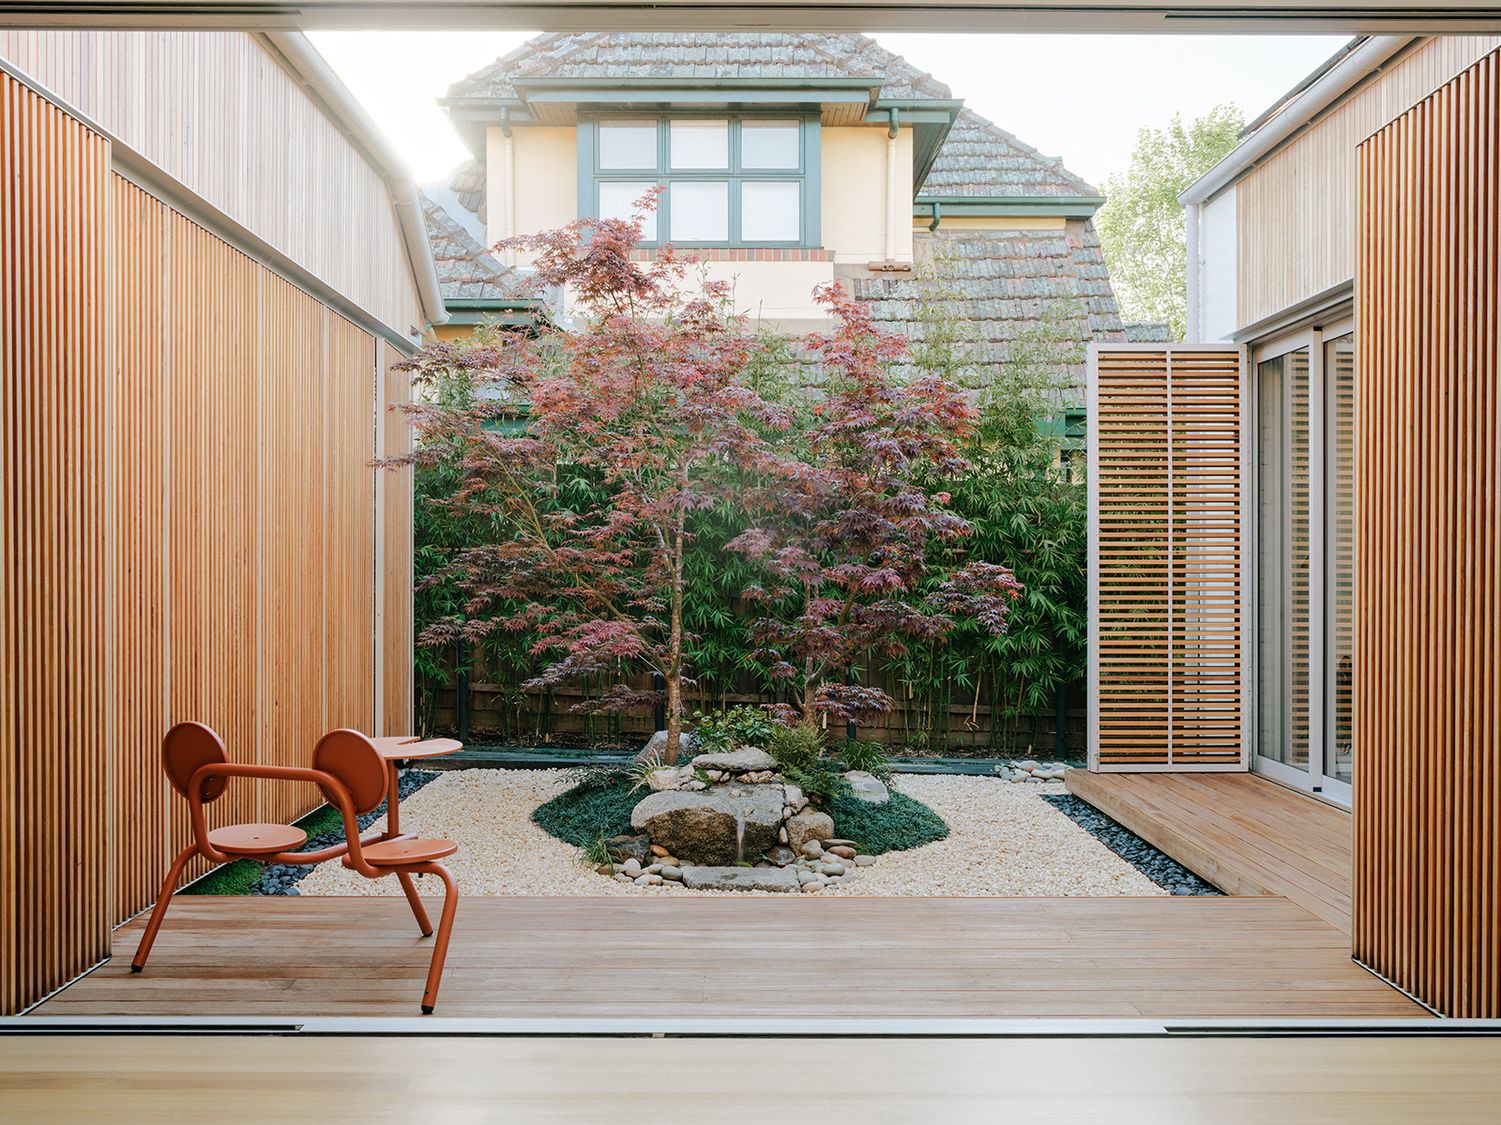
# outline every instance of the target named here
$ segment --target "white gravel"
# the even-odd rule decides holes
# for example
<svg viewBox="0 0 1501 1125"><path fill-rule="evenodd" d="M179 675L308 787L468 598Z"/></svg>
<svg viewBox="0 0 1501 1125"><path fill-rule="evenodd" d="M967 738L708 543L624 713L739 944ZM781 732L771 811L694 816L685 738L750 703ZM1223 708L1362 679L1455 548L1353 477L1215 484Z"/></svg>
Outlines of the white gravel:
<svg viewBox="0 0 1501 1125"><path fill-rule="evenodd" d="M1165 892L1040 797L1065 791L1061 783L1012 783L995 778L948 775L900 775L895 787L932 807L951 827L947 839L905 852L886 853L823 894L846 896L1151 896ZM459 853L445 860L464 895L486 896L749 894L758 892L690 891L678 885L639 887L599 875L580 861L581 851L546 834L529 819L534 808L567 788L563 770L473 770L446 772L401 803L402 831L457 842ZM302 895L400 895L396 879L367 880L334 861L319 866L296 887Z"/></svg>

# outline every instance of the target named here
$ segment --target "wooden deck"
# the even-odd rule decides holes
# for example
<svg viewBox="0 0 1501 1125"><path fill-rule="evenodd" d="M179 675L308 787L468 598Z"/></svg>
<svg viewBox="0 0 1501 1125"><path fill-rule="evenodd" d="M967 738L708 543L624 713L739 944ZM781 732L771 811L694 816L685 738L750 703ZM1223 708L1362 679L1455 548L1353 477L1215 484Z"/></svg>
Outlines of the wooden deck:
<svg viewBox="0 0 1501 1125"><path fill-rule="evenodd" d="M1421 1017L1423 1010L1350 962L1347 937L1294 904L1278 898L757 898L467 898L461 903L437 1015L527 1019L824 1017L829 1018L1256 1018ZM176 899L144 975L127 970L143 924L139 918L116 933L113 960L34 1010L48 1016L415 1016L430 944L419 939L404 901L397 898L183 898Z"/></svg>
<svg viewBox="0 0 1501 1125"><path fill-rule="evenodd" d="M1279 896L1297 904L1346 935L1351 931L1352 838L1349 813L1260 777L1242 773L1093 773L1070 769L1065 778L1069 790L1230 895Z"/></svg>
<svg viewBox="0 0 1501 1125"><path fill-rule="evenodd" d="M1501 1039L1369 1038L936 1039L863 1039L819 1043L771 1038L453 1038L294 1036L226 1037L99 1036L80 1038L48 1035L0 1039L0 1117L19 1122L70 1122L155 1125L167 1119L250 1125L272 1122L597 1122L622 1120L757 1125L779 1120L909 1123L1008 1122L1049 1125L1107 1122L1116 1125L1265 1125L1269 1122L1359 1122L1363 1125L1494 1125L1501 1098Z"/></svg>

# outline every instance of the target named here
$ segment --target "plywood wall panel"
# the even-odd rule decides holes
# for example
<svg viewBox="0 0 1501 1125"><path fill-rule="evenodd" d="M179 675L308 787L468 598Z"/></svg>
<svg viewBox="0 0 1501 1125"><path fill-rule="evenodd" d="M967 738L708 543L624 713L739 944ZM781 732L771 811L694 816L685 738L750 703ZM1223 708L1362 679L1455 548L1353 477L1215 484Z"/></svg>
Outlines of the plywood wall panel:
<svg viewBox="0 0 1501 1125"><path fill-rule="evenodd" d="M1243 562L1243 422L1240 350L1183 345L1157 349L1100 347L1091 351L1090 566L1091 572L1090 765L1102 769L1244 769Z"/></svg>
<svg viewBox="0 0 1501 1125"><path fill-rule="evenodd" d="M1238 325L1245 327L1354 278L1356 253L1356 147L1367 137L1500 44L1501 36L1444 36L1427 39L1383 68L1239 181L1235 190L1238 219L1237 283Z"/></svg>
<svg viewBox="0 0 1501 1125"><path fill-rule="evenodd" d="M1448 1016L1501 1017L1501 552L1501 463L1497 384L1501 369L1501 51L1493 51L1363 143L1359 150L1359 216L1356 471L1357 527L1355 579L1356 654L1353 684L1355 757L1354 950L1356 958Z"/></svg>
<svg viewBox="0 0 1501 1125"><path fill-rule="evenodd" d="M111 908L106 808L113 718L105 699L111 676L111 470L110 200L109 143L8 76L0 73L0 643L0 1013L12 1012L108 955Z"/></svg>

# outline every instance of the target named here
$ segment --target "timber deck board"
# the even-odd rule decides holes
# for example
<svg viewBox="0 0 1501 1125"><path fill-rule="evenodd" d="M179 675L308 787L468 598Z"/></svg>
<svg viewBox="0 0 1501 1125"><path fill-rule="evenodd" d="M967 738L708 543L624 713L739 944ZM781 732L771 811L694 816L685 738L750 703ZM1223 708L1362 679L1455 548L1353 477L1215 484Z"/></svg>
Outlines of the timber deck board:
<svg viewBox="0 0 1501 1125"><path fill-rule="evenodd" d="M1314 1018L1423 1016L1425 1011L1351 962L1347 937L1292 903L1279 898L668 898L465 898L460 905L437 1015L490 1018L770 1017L925 1018ZM33 1011L46 1016L415 1016L431 944L419 938L404 900L392 897L183 897L175 899L145 974L127 971L144 922L140 917L116 931L112 959Z"/></svg>
<svg viewBox="0 0 1501 1125"><path fill-rule="evenodd" d="M1229 894L1283 897L1302 907L1347 936L1351 929L1352 838L1350 813L1260 777L1242 773L1092 773L1070 769L1065 778L1067 789Z"/></svg>

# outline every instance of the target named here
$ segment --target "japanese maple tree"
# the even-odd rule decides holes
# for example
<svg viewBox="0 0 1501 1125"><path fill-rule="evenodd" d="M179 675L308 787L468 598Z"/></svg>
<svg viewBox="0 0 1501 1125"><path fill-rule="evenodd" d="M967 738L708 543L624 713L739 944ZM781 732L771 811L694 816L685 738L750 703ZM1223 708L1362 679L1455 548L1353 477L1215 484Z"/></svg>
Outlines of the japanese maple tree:
<svg viewBox="0 0 1501 1125"><path fill-rule="evenodd" d="M822 288L816 296L835 323L831 331L808 338L808 351L822 369L822 385L802 440L806 472L782 478L782 501L729 545L763 566L767 580L746 593L762 610L754 625L755 655L773 678L788 683L800 720L811 725L825 719L860 721L890 709L891 699L881 690L848 682L853 668L867 654L901 655L911 641L943 639L960 615L995 633L1004 632L1008 610L1021 588L1005 566L976 561L945 567L939 560L956 558L952 547L970 533L970 525L946 507L950 497L933 484L962 475L966 467L958 449L975 413L958 388L939 376L919 374L907 380L897 374L907 354L906 339L877 329L868 306L836 284Z"/></svg>
<svg viewBox="0 0 1501 1125"><path fill-rule="evenodd" d="M727 286L688 280L686 266L667 249L650 262L632 261L648 199L632 220L589 219L508 244L535 256L535 281L568 300L571 325L500 337L458 358L450 345L434 344L411 365L420 384L462 361L473 374L474 393L463 403L423 401L408 408L419 437L415 460L441 453L459 465L459 482L448 503L485 514L491 532L486 541L456 549L438 577L464 592L465 610L428 626L422 643L480 642L498 630L525 632L544 666L525 686L546 688L606 673L616 684L580 709L623 711L666 702L669 763L677 759L686 687L692 683L683 619L685 550L690 539L689 515L731 495L741 504L772 492L746 482L798 476L798 470L767 439L791 424L788 411L765 402L741 376L762 345L730 308ZM629 687L629 675L649 671L661 676L661 690Z"/></svg>

